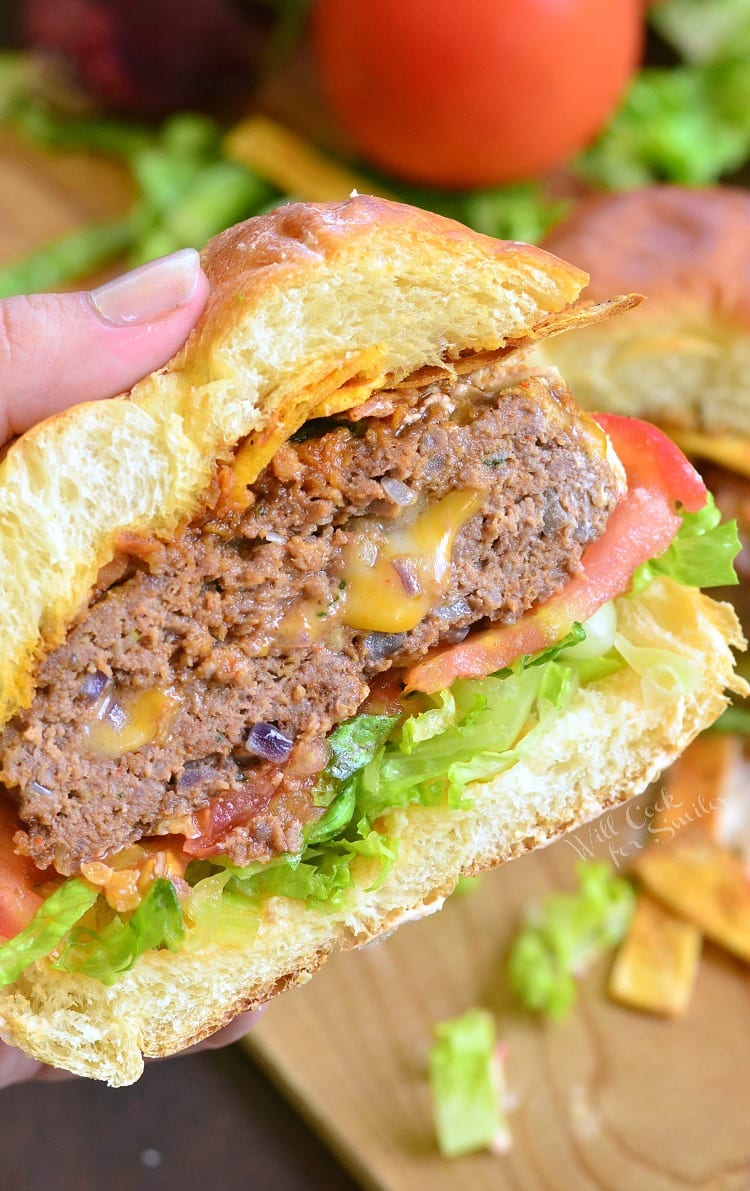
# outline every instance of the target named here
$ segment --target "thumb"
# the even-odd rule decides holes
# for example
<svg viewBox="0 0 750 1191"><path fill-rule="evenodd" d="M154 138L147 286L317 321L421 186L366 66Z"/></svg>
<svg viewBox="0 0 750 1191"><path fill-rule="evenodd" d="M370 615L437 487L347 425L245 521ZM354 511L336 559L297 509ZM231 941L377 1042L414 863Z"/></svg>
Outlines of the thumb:
<svg viewBox="0 0 750 1191"><path fill-rule="evenodd" d="M0 443L72 404L110 397L131 388L136 381L162 365L181 347L204 307L210 288L195 250L189 248L149 263L90 292L12 297L0 302Z"/></svg>

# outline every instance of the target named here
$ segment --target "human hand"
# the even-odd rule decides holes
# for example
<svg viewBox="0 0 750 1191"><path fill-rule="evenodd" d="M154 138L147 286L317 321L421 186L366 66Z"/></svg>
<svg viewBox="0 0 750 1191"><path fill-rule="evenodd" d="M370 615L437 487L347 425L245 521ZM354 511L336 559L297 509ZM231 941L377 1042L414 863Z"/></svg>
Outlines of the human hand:
<svg viewBox="0 0 750 1191"><path fill-rule="evenodd" d="M39 421L77 403L107 398L127 390L146 374L161 366L180 348L202 311L210 289L195 250L187 249L141 267L91 292L15 297L0 301L0 445ZM25 1080L56 1081L69 1075L36 1062L15 1048L0 1042L0 1089ZM201 1044L201 1049L228 1045L246 1033L255 1014L245 1014Z"/></svg>
<svg viewBox="0 0 750 1191"><path fill-rule="evenodd" d="M37 422L73 404L106 398L129 389L137 380L165 363L181 346L200 315L208 296L209 284L201 269L198 253L189 248L143 266L90 292L21 296L0 300L0 445Z"/></svg>

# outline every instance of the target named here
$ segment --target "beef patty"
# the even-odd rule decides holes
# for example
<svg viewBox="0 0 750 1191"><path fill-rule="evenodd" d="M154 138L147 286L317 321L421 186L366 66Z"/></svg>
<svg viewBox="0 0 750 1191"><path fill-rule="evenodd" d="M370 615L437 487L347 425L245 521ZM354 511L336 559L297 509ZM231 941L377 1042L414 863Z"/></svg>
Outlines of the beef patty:
<svg viewBox="0 0 750 1191"><path fill-rule="evenodd" d="M172 542L122 535L118 557L102 573L97 590L65 640L40 666L34 703L8 723L0 738L1 780L13 795L24 827L17 844L42 868L53 862L65 874L153 833L186 831L184 817L221 803L231 830L219 848L239 862L301 847L301 827L314 814L307 771L258 761L250 732L257 723L296 743L292 758L360 708L375 674L416 661L439 642L460 640L476 622L511 622L558 590L577 572L584 547L601 534L618 495L617 482L595 432L588 433L561 382L538 376L501 389L490 372L379 398L371 415L308 423L276 456L253 486L250 506L241 514L221 510L221 503L203 512Z"/></svg>

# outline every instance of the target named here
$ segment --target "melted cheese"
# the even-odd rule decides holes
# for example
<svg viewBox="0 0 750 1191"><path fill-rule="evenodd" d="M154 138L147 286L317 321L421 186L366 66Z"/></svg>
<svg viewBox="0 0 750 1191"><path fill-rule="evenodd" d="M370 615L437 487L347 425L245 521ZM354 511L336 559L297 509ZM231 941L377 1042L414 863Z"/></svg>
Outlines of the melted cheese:
<svg viewBox="0 0 750 1191"><path fill-rule="evenodd" d="M411 523L390 531L377 524L370 525L365 532L352 534L344 551L343 590L340 605L340 617L344 624L356 629L388 633L406 632L416 627L438 601L450 584L451 555L457 533L480 508L485 498L484 493L471 490L455 491L420 511Z"/></svg>
<svg viewBox="0 0 750 1191"><path fill-rule="evenodd" d="M86 751L100 759L114 759L152 743L167 731L179 706L178 699L172 694L155 688L128 695L123 698L109 697L100 709L98 717L86 727Z"/></svg>
<svg viewBox="0 0 750 1191"><path fill-rule="evenodd" d="M280 623L276 632L276 641L295 648L303 648L317 642L329 632L329 611L318 602L306 599L298 599L291 604Z"/></svg>

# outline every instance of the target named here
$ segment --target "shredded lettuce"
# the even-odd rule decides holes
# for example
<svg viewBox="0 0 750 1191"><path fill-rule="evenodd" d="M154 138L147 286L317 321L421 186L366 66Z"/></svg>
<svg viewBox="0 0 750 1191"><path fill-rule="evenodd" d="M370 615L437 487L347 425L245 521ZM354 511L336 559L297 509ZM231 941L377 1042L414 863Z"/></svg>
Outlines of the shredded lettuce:
<svg viewBox="0 0 750 1191"><path fill-rule="evenodd" d="M636 646L620 633L615 635L615 649L625 661L641 677L641 687L645 706L650 709L656 709L664 706L679 696L687 695L697 688L701 679L700 672L693 662L668 649Z"/></svg>
<svg viewBox="0 0 750 1191"><path fill-rule="evenodd" d="M30 923L18 934L0 947L0 987L13 983L22 973L28 965L49 955L75 925L91 908L97 900L98 891L79 879L72 879L65 882L42 903Z"/></svg>
<svg viewBox="0 0 750 1191"><path fill-rule="evenodd" d="M138 907L127 921L116 913L104 925L100 921L102 910L92 923L81 923L72 929L59 956L53 963L61 970L84 973L97 979L107 985L113 984L122 973L132 968L139 956L148 951L162 948L177 951L181 949L185 934L182 910L173 885L169 880L162 878L155 881Z"/></svg>
<svg viewBox="0 0 750 1191"><path fill-rule="evenodd" d="M634 574L630 590L631 594L639 593L657 574L667 576L684 586L707 587L736 585L738 581L732 562L741 549L735 520L721 523L721 515L710 492L705 507L696 513L681 512L682 522L679 532L664 554L641 565Z"/></svg>
<svg viewBox="0 0 750 1191"><path fill-rule="evenodd" d="M485 1009L473 1008L460 1017L436 1025L434 1030L435 1040L429 1054L429 1072L435 1124L439 1147L443 1155L451 1158L485 1149L508 1150L510 1141L503 1101L502 1070L499 1059L494 1018Z"/></svg>
<svg viewBox="0 0 750 1191"><path fill-rule="evenodd" d="M508 962L508 976L511 989L528 1009L558 1019L564 1017L573 1005L576 994L576 978L601 951L617 945L625 935L635 906L635 894L628 881L614 874L608 865L598 862L577 865L579 889L576 893L553 893L546 898L541 906L530 912L526 926L517 935L511 947Z"/></svg>

